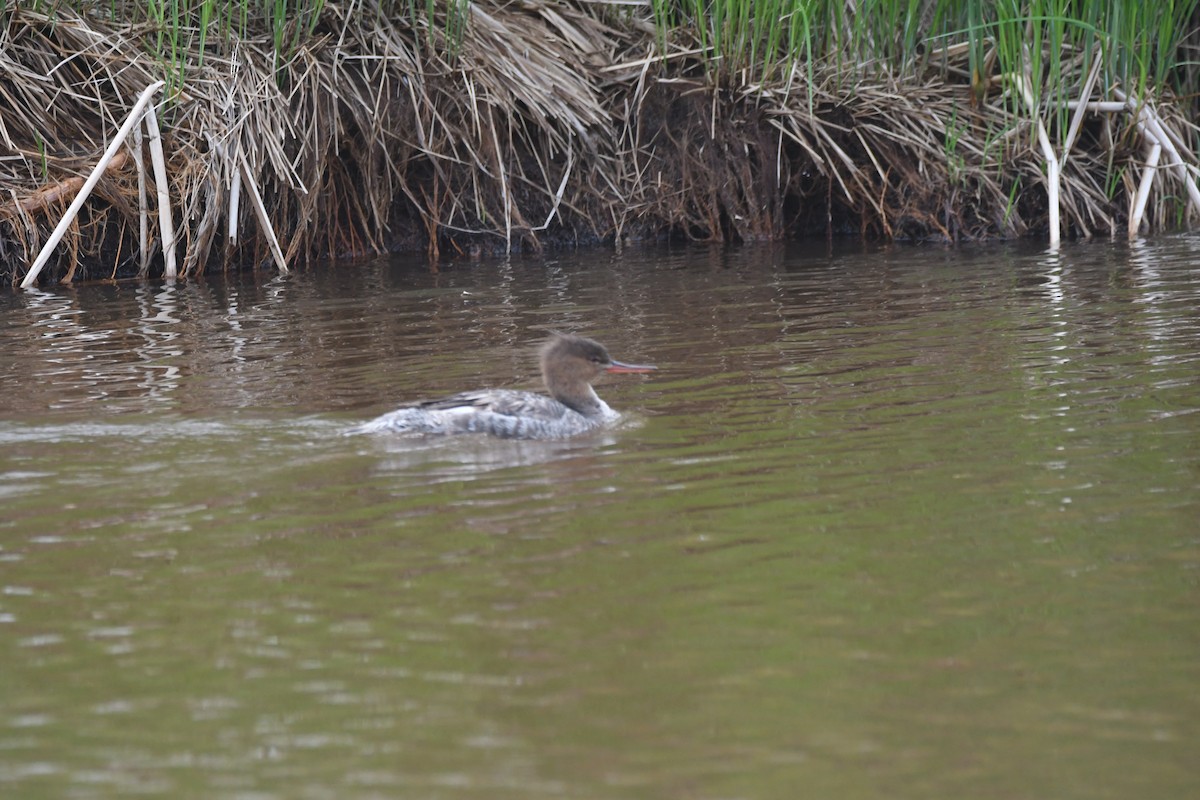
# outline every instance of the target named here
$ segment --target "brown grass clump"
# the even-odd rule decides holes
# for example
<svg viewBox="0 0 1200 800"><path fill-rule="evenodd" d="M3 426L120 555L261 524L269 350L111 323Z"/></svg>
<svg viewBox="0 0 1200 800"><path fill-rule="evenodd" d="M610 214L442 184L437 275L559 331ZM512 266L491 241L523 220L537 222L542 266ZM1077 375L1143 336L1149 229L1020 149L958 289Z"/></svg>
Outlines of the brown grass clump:
<svg viewBox="0 0 1200 800"><path fill-rule="evenodd" d="M766 85L715 76L684 42L662 53L647 21L584 3L470 3L459 40L447 18L389 17L362 4L326 4L317 25L282 60L267 32L197 46L199 32L185 29L183 41L197 47L171 66L147 54L156 31L147 23L119 23L100 13L9 11L0 33L0 256L4 280L19 282L143 88L166 77L170 93L158 112L166 131L167 171L183 275L271 260L261 226L238 196L244 159L289 262L424 246L434 258L471 251L537 250L549 243L636 240L668 236L720 242L842 232L892 238L957 240L1015 236L1047 227L1045 159L1037 148L1033 115L1017 115L1000 79L980 102L965 79L965 54L942 53L937 68L907 79L825 66L798 69ZM144 210L138 183L154 185L136 144L113 161L51 260L42 279L113 278L161 270L163 243L155 238L139 253ZM1114 235L1126 224L1142 152L1132 114L1089 116L1066 166L1061 207L1071 236ZM1149 226L1177 224L1180 192L1164 191L1146 215ZM1196 133L1179 109L1164 102L1157 113L1190 142Z"/></svg>

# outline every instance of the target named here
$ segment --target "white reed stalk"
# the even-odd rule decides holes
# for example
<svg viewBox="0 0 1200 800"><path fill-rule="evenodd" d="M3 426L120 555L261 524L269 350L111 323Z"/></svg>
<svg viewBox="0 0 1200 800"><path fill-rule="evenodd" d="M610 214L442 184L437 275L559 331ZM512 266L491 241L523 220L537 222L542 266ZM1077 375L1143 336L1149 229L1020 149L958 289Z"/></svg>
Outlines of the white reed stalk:
<svg viewBox="0 0 1200 800"><path fill-rule="evenodd" d="M1102 58L1097 50L1092 68L1086 81L1080 96L1080 103L1076 104L1075 110L1062 151L1061 158L1064 165L1069 155L1071 148L1080 128L1086 109L1086 102L1090 98L1102 64Z"/></svg>
<svg viewBox="0 0 1200 800"><path fill-rule="evenodd" d="M140 259L139 276L144 278L147 274L149 267L149 258L148 243L149 239L145 165L142 150L143 137L140 128L135 126L132 132L134 144L132 150L133 157L137 171L138 187L139 219L139 247Z"/></svg>
<svg viewBox="0 0 1200 800"><path fill-rule="evenodd" d="M242 174L240 167L230 170L232 174L228 212L227 247L236 246L238 239L238 223L242 190Z"/></svg>
<svg viewBox="0 0 1200 800"><path fill-rule="evenodd" d="M1049 244L1052 249L1058 247L1061 240L1060 201L1061 166L1051 149L1051 154L1047 159L1048 201L1049 211ZM1038 120L1039 137L1044 143L1043 148L1044 152L1048 146L1048 138L1041 120Z"/></svg>
<svg viewBox="0 0 1200 800"><path fill-rule="evenodd" d="M1049 245L1056 248L1061 242L1060 223L1060 192L1061 168L1059 160L1050 142L1045 126L1039 116L1036 120L1037 138L1047 164L1048 201L1049 211ZM1023 75L1013 74L1012 79L1031 113L1036 115L1037 111L1029 84Z"/></svg>
<svg viewBox="0 0 1200 800"><path fill-rule="evenodd" d="M1149 152L1128 224L1128 236L1131 240L1137 238L1161 155L1164 147L1147 131L1147 140L1150 144Z"/></svg>
<svg viewBox="0 0 1200 800"><path fill-rule="evenodd" d="M239 163L241 175L243 180L249 188L251 204L265 236L266 236L274 258L281 273L286 274L289 270L257 187L244 156L239 153Z"/></svg>
<svg viewBox="0 0 1200 800"><path fill-rule="evenodd" d="M1126 103L1117 101L1067 101L1066 106L1069 110L1074 110L1082 107L1091 112L1104 112L1108 113L1127 112L1128 110Z"/></svg>
<svg viewBox="0 0 1200 800"><path fill-rule="evenodd" d="M1148 103L1138 104L1128 97L1119 89L1113 88L1113 94L1126 103L1127 107L1137 120L1140 128L1144 125L1144 130L1150 132L1166 152L1169 159L1169 170L1184 184L1194 211L1200 215L1200 189L1189 174L1186 163L1173 142L1173 138L1164 124Z"/></svg>
<svg viewBox="0 0 1200 800"><path fill-rule="evenodd" d="M571 148L568 148L567 157L567 164L563 176L556 193L553 205L548 215L544 224L535 230L544 230L548 228L555 215L558 213L558 209L562 199L565 188L573 166L573 152Z"/></svg>
<svg viewBox="0 0 1200 800"><path fill-rule="evenodd" d="M175 278L177 274L175 235L167 179L165 160L157 117L152 105L146 109L145 121L152 164L155 178L160 232L164 257L164 277L171 279Z"/></svg>
<svg viewBox="0 0 1200 800"><path fill-rule="evenodd" d="M636 69L657 63L665 62L672 59L677 59L708 52L712 48L704 47L662 55L656 54L648 58L611 65L600 68L599 72L605 73Z"/></svg>
<svg viewBox="0 0 1200 800"><path fill-rule="evenodd" d="M144 90L132 110L72 203L47 241L22 281L21 288L31 288L36 282L37 278L54 249L58 245L102 175L113 157L140 118L154 93L165 85L165 81L157 81Z"/></svg>

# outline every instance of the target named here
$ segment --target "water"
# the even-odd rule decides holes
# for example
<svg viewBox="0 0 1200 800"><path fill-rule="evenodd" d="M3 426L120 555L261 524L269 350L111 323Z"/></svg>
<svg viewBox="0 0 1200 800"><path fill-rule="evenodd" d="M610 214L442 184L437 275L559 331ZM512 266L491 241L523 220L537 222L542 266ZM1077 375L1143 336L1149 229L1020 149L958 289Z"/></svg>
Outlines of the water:
<svg viewBox="0 0 1200 800"><path fill-rule="evenodd" d="M1140 244L968 249L842 247L601 253L458 265L439 273L402 261L342 265L285 278L243 277L164 285L87 286L0 296L0 796L28 798L867 798L1196 798L1200 789L1200 239L1193 235ZM342 436L346 428L405 401L483 385L535 387L534 351L545 327L579 331L603 340L618 359L659 364L656 375L608 379L598 391L628 417L616 430L570 442L423 441Z"/></svg>

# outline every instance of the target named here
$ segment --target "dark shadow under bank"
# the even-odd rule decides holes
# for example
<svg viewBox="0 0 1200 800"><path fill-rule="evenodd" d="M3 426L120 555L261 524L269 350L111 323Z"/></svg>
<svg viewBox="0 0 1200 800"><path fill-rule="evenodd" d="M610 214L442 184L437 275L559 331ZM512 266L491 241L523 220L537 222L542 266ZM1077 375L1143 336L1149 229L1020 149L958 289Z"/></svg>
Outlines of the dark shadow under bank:
<svg viewBox="0 0 1200 800"><path fill-rule="evenodd" d="M393 251L426 251L432 261L655 241L740 242L854 236L880 240L957 242L1046 236L1050 223L1046 157L1038 142L1039 117L1014 113L1005 75L970 84L966 50L932 51L902 74L826 64L757 82L724 73L677 41L670 59L657 59L652 32L566 4L478 5L453 52L428 44L439 36L436 24L366 12L353 18L329 5L281 68L265 39L218 52L182 56L184 79L159 106L167 154L167 185L182 275L275 267L260 224L248 207L240 164L259 189L288 264ZM46 81L13 87L0 152L0 178L14 200L0 209L0 281L19 283L137 95L164 73L140 29L100 15L15 9L2 14L5 57ZM144 274L139 227L149 219L148 275L162 275L164 262L153 176L129 157L105 173L38 280L44 282L129 278ZM1084 116L1060 185L1063 238L1124 237L1146 156L1135 113L1096 112ZM1144 231L1176 228L1193 218L1187 196L1163 169L1141 227ZM1196 152L1195 99L1158 97L1157 116ZM1060 118L1045 114L1050 139L1061 141Z"/></svg>

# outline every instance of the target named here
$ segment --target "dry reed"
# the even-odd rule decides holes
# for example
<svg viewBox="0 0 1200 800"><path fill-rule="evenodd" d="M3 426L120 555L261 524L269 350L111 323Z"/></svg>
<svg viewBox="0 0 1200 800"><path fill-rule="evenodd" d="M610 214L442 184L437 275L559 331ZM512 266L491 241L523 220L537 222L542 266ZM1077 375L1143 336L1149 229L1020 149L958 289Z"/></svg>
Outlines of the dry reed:
<svg viewBox="0 0 1200 800"><path fill-rule="evenodd" d="M667 42L664 53L646 19L585 3L469 4L460 40L450 40L444 11L430 18L388 17L362 2L326 3L318 23L281 62L268 31L183 56L183 79L159 109L167 154L166 177L185 274L268 262L272 229L279 235L283 263L424 246L434 258L469 250L536 250L549 243L640 240L672 235L717 242L818 233L952 240L1018 236L1049 225L1046 160L1036 144L1036 115L1014 116L1011 79L994 74L980 100L971 83L966 48L947 48L904 78L827 63L793 69L764 83L711 72L694 41ZM8 281L18 283L141 91L172 72L141 44L153 32L146 23L123 26L100 16L15 9L0 33L0 264ZM161 236L142 243L141 229L155 202L139 151L113 160L43 274L46 279L121 277L163 265ZM1127 226L1143 160L1139 115L1095 112L1085 117L1063 166L1060 203L1068 236L1115 235ZM1144 213L1147 228L1174 227L1188 214L1179 169L1148 172L1159 188ZM1181 144L1179 157L1194 168L1197 137L1184 105L1157 97L1153 119ZM240 196L261 193L265 218L257 219ZM1049 119L1049 138L1068 137Z"/></svg>

